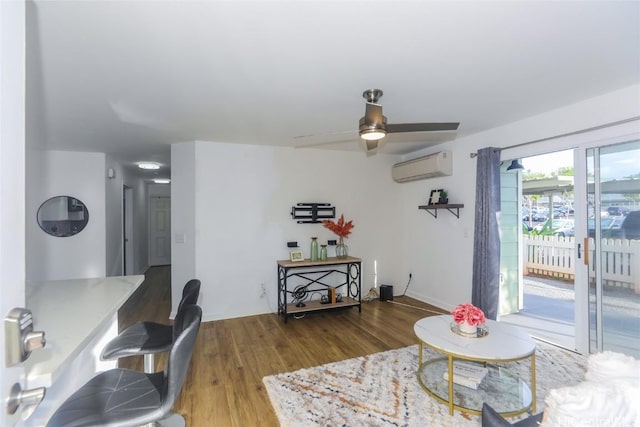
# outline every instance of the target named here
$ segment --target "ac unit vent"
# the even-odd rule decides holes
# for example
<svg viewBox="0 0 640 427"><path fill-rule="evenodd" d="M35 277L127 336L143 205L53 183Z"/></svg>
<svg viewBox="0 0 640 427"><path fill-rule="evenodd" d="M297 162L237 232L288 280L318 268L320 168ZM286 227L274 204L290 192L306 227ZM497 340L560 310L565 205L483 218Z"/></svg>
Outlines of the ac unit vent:
<svg viewBox="0 0 640 427"><path fill-rule="evenodd" d="M393 180L400 183L442 176L452 176L452 156L450 151L442 151L437 153L395 164L392 168L392 176Z"/></svg>

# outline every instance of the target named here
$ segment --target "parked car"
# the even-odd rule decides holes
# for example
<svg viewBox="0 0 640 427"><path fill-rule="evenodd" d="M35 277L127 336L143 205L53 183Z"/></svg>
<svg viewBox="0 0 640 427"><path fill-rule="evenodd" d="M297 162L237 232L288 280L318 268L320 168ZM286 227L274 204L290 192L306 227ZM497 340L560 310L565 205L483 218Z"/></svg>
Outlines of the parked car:
<svg viewBox="0 0 640 427"><path fill-rule="evenodd" d="M541 212L536 212L532 214L532 221L536 222L540 222L545 221L549 218L548 212L546 211L539 211Z"/></svg>
<svg viewBox="0 0 640 427"><path fill-rule="evenodd" d="M543 235L553 235L557 236L562 237L574 236L575 232L574 221L569 219L555 219L551 220L547 220L545 223L538 225L533 229L532 234Z"/></svg>
<svg viewBox="0 0 640 427"><path fill-rule="evenodd" d="M553 231L555 236L564 237L574 236L575 232L574 221L572 220L565 220L563 221L553 221Z"/></svg>
<svg viewBox="0 0 640 427"><path fill-rule="evenodd" d="M624 216L628 214L629 213L629 209L625 207L613 206L609 206L607 209L608 214L611 216Z"/></svg>
<svg viewBox="0 0 640 427"><path fill-rule="evenodd" d="M638 211L630 211L624 219L619 229L615 230L615 237L624 239L635 240L640 240L640 210Z"/></svg>
<svg viewBox="0 0 640 427"><path fill-rule="evenodd" d="M554 210L553 213L553 218L567 218L567 212L564 210Z"/></svg>
<svg viewBox="0 0 640 427"><path fill-rule="evenodd" d="M623 221L623 217L612 217L609 216L601 218L601 237L606 238L617 237L618 232L617 231L621 226ZM588 219L588 237L595 237L595 219Z"/></svg>

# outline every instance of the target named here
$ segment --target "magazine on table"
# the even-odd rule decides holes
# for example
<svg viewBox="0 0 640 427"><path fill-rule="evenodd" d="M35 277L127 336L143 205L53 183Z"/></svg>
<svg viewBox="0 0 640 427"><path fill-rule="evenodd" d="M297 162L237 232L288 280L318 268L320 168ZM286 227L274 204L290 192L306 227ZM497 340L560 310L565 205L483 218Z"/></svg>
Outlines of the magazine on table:
<svg viewBox="0 0 640 427"><path fill-rule="evenodd" d="M467 362L458 362L454 361L453 370L453 382L456 384L471 388L475 390L479 385L487 374L488 372L488 368L479 364ZM448 370L443 373L444 380L448 381L449 377Z"/></svg>

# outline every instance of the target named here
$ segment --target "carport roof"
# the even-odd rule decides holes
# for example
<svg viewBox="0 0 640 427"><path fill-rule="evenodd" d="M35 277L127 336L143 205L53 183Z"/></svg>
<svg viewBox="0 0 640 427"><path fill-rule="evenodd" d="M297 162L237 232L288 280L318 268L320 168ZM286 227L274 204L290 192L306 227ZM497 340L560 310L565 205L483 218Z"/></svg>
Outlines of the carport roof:
<svg viewBox="0 0 640 427"><path fill-rule="evenodd" d="M522 188L523 195L538 195L554 193L560 193L573 190L574 180L573 176L557 176L555 177L538 179L523 181ZM601 182L601 193L606 194L640 193L640 178L630 178L626 179L620 179ZM589 192L593 192L593 184L589 184Z"/></svg>

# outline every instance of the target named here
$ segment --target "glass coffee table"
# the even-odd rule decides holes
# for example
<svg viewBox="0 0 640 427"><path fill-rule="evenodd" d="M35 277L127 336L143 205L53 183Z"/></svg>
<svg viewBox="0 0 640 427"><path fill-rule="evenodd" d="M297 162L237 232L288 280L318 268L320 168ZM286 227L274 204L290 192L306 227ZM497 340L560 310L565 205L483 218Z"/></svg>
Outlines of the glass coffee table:
<svg viewBox="0 0 640 427"><path fill-rule="evenodd" d="M504 416L510 416L523 413L530 409L536 411L535 341L527 334L516 327L490 320L486 320L485 329L475 337L464 336L456 333L451 314L424 318L415 323L414 331L419 341L419 357L418 380L422 388L435 399L449 406L449 413L453 414L454 409L473 414L481 414L482 403L487 403ZM459 363L463 361L488 368L488 373L475 389L454 383L454 359ZM505 363L518 361L530 358L530 387L525 381L501 366L492 365L492 363ZM425 345L444 355L442 357L423 361L423 349ZM444 379L448 374L448 380Z"/></svg>

